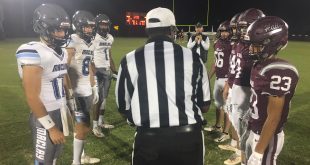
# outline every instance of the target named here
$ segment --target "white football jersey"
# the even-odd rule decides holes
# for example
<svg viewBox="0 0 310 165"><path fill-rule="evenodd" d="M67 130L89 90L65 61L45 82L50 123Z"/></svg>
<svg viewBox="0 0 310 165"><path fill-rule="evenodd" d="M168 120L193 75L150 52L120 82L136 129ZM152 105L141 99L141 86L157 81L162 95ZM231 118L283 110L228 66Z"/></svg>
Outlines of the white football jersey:
<svg viewBox="0 0 310 165"><path fill-rule="evenodd" d="M112 35L111 34L107 34L107 37L102 37L102 36L98 34L97 33L94 41L93 41L95 46L94 57L94 63L96 68L110 68L110 53L111 47L114 41L114 39Z"/></svg>
<svg viewBox="0 0 310 165"><path fill-rule="evenodd" d="M94 51L94 46L92 42L88 44L76 34L72 34L71 36L71 40L68 46L68 48L73 48L75 49L75 53L71 60L68 72L69 74L72 86L75 96L82 97L88 96L92 95L91 85L90 81L89 70L89 66L93 59Z"/></svg>
<svg viewBox="0 0 310 165"><path fill-rule="evenodd" d="M18 67L18 71L21 79L23 79L23 65L35 65L39 66L43 69L41 85L41 89L40 98L45 107L47 111L51 111L55 110L60 109L65 102L65 93L63 85L63 79L65 74L67 74L67 51L64 49L62 49L62 54L58 55L53 49L49 47L45 44L41 42L30 42L20 46L17 50L16 55Z"/></svg>

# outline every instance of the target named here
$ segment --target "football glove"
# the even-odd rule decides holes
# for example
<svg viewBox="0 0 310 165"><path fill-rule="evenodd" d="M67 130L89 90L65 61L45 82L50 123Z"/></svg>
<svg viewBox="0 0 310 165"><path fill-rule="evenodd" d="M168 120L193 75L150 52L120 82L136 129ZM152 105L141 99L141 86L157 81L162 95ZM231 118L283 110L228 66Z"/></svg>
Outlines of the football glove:
<svg viewBox="0 0 310 165"><path fill-rule="evenodd" d="M112 78L113 80L117 80L118 74L116 71L113 71L112 74Z"/></svg>
<svg viewBox="0 0 310 165"><path fill-rule="evenodd" d="M255 152L253 153L252 153L247 163L247 165L262 165L263 154L262 154Z"/></svg>

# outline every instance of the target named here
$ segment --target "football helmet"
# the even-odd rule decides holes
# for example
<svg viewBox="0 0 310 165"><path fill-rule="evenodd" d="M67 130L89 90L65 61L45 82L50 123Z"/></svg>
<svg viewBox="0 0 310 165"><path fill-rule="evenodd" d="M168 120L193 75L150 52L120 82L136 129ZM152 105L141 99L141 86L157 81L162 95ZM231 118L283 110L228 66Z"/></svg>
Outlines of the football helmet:
<svg viewBox="0 0 310 165"><path fill-rule="evenodd" d="M237 34L237 22L240 15L240 13L235 14L232 18L231 18L229 26L230 26L232 34L231 35L231 40L238 40L239 38Z"/></svg>
<svg viewBox="0 0 310 165"><path fill-rule="evenodd" d="M67 43L67 39L69 38L69 32L68 32L71 26L70 18L64 9L57 5L51 4L42 4L37 8L35 9L33 17L33 28L34 32L38 33L45 42L55 47L61 47ZM63 38L55 37L52 33L60 29L61 29L65 31L65 35Z"/></svg>
<svg viewBox="0 0 310 165"><path fill-rule="evenodd" d="M222 22L219 26L217 30L216 38L217 36L217 38L221 38L221 32L225 31L229 33L229 36L226 38L224 39L230 39L231 34L230 21L226 20L227 21Z"/></svg>
<svg viewBox="0 0 310 165"><path fill-rule="evenodd" d="M261 60L269 57L269 56L277 54L281 49L284 49L288 42L288 25L285 21L278 17L274 16L268 16L259 19L249 26L246 33L245 38L247 40L251 43L250 48L250 55L252 59L257 60Z"/></svg>
<svg viewBox="0 0 310 165"><path fill-rule="evenodd" d="M79 10L74 14L72 19L73 27L73 28L79 36L83 39L88 43L92 40L95 35L95 19L92 13L91 13L87 11ZM85 32L85 27L91 27L93 30L90 32Z"/></svg>
<svg viewBox="0 0 310 165"><path fill-rule="evenodd" d="M104 14L98 14L95 18L96 28L96 32L100 35L104 37L106 37L110 30L111 22L108 16ZM103 28L100 28L100 25L104 25Z"/></svg>
<svg viewBox="0 0 310 165"><path fill-rule="evenodd" d="M265 15L261 10L253 8L249 8L251 9L248 9L241 14L240 15L237 22L237 27L238 37L239 35L240 39L244 39L244 35L246 34L247 29L251 23L252 23L256 20L262 17L265 17Z"/></svg>

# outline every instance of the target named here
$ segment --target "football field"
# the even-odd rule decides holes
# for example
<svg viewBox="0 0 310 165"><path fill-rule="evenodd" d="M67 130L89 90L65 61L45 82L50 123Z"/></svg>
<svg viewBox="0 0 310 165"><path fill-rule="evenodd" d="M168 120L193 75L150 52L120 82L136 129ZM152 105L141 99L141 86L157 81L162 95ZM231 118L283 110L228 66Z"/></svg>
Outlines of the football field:
<svg viewBox="0 0 310 165"><path fill-rule="evenodd" d="M0 41L0 165L26 165L33 164L32 159L32 143L28 121L29 109L26 103L18 73L16 63L15 52L20 44L34 40L31 38L24 38L20 39L9 39L4 41ZM288 120L285 129L285 142L284 147L278 159L278 164L283 165L310 165L310 159L310 72L310 42L300 42L290 41L286 49L280 52L280 57L288 60L296 66L299 72L300 77L296 92L292 102ZM128 126L125 120L121 117L116 108L114 89L115 81L113 81L107 102L106 119L109 123L113 124L117 127L112 130L104 130L106 137L100 139L91 134L88 137L85 150L87 154L100 158L102 165L129 165L131 160L132 145L134 138L135 128ZM117 66L124 55L130 51L137 48L145 43L146 38L116 38L112 48L112 53ZM206 165L222 165L224 160L228 158L232 152L221 150L217 147L218 143L213 142L212 136L205 133L205 145L206 149L205 162ZM57 164L68 165L72 163L72 133L66 140L64 152ZM207 118L209 125L214 124L215 114L213 102L212 106L208 113L204 115ZM208 71L213 60L213 49L210 47L209 56L209 62L207 65ZM214 77L210 83L214 84Z"/></svg>

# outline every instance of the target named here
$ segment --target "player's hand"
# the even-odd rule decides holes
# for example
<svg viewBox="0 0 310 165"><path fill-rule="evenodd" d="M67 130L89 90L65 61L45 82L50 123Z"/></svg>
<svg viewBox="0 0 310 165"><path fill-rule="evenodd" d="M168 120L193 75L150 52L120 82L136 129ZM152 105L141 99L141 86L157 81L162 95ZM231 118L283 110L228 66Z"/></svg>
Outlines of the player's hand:
<svg viewBox="0 0 310 165"><path fill-rule="evenodd" d="M118 72L117 71L113 71L112 74L112 76L111 76L113 80L117 80L118 74Z"/></svg>
<svg viewBox="0 0 310 165"><path fill-rule="evenodd" d="M93 104L95 104L99 101L99 97L98 88L97 86L93 86L92 88L93 100Z"/></svg>
<svg viewBox="0 0 310 165"><path fill-rule="evenodd" d="M262 165L262 162L263 154L262 154L255 152L253 153L252 153L247 163L247 165Z"/></svg>
<svg viewBox="0 0 310 165"><path fill-rule="evenodd" d="M65 143L65 138L63 132L61 132L58 128L54 126L55 127L53 127L48 130L50 138L54 145L55 144L61 144Z"/></svg>

